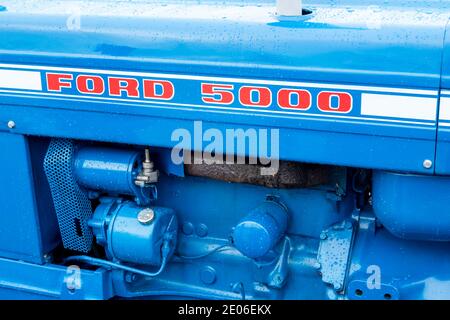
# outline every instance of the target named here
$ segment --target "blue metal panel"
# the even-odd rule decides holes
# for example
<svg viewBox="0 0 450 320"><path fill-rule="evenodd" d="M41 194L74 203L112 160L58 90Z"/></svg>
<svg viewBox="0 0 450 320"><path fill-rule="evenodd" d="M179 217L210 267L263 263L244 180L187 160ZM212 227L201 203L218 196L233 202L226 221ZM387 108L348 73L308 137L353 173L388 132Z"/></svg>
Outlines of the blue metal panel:
<svg viewBox="0 0 450 320"><path fill-rule="evenodd" d="M434 159L436 130L432 127L415 130L414 126L395 127L386 124L383 128L401 133L404 137L387 136L370 134L364 135L346 133L280 128L280 159L353 166L379 169L388 168L399 171L404 170L426 173L431 171L422 167L423 159ZM177 129L182 128L193 130L193 122L179 119L175 121L172 117L162 118L110 113L88 112L47 108L40 108L4 105L1 112L3 119L14 119L17 125L14 132L36 135L51 136L132 144L148 145L162 147L174 147L177 142L171 141L172 132ZM267 124L262 124L266 120L253 116L252 121L260 121L262 125L224 124L213 122L203 122L204 131L210 128L219 129L224 136L226 128L259 129L268 129ZM221 115L207 115L213 121L220 121ZM300 128L304 125L301 121L290 120ZM358 128L366 127L368 134L371 129L370 125L361 124ZM192 112L192 117L198 118L193 111L183 113L187 118ZM406 135L417 135L420 139L412 139ZM101 130L97 125L102 124ZM332 122L329 126L337 124ZM290 138L298 136L302 138Z"/></svg>
<svg viewBox="0 0 450 320"><path fill-rule="evenodd" d="M32 168L31 169L29 145L25 136L0 132L0 162L2 166L0 173L0 180L2 184L2 190L0 194L0 203L2 204L0 212L0 256L37 263L44 263L44 249L52 249L55 243L54 239L58 232L56 228L48 229L55 225L54 215L51 211L38 212L38 207L36 203ZM44 236L42 232L50 233Z"/></svg>
<svg viewBox="0 0 450 320"><path fill-rule="evenodd" d="M2 13L1 31L4 37L1 45L2 61L19 62L36 64L50 62L55 65L96 67L100 66L126 70L147 70L202 74L216 74L319 81L362 83L416 87L439 87L440 75L440 62L443 34L448 17L446 1L435 2L431 8L424 2L390 1L387 5L383 0L371 1L368 7L355 0L336 3L331 1L305 1L305 6L313 9L313 15L304 22L279 22L273 16L274 2L270 0L217 2L205 0L190 4L173 1L134 1L116 6L103 1L84 2L80 8L86 15L81 14L81 30L67 29L67 17L77 13L63 2L37 1L28 4L15 0L5 0L1 3L8 9Z"/></svg>
<svg viewBox="0 0 450 320"><path fill-rule="evenodd" d="M362 229L358 234L352 255L347 294L350 299L374 299L378 300L411 299L450 299L450 279L448 275L448 270L450 266L450 257L448 243L425 242L400 240L394 237L384 229L374 230L366 230Z"/></svg>
<svg viewBox="0 0 450 320"><path fill-rule="evenodd" d="M46 265L42 266L24 262L0 258L0 299L72 299L76 300L85 299L108 299L112 297L114 293L112 285L110 272L103 269L95 270L97 271L82 270L74 266L72 268L54 265ZM77 277L78 284L75 290L71 290L70 277L72 276Z"/></svg>
<svg viewBox="0 0 450 320"><path fill-rule="evenodd" d="M447 25L444 43L444 48L442 56L442 75L440 97L438 119L438 128L436 148L435 171L437 174L450 175L450 93L448 89L450 89L450 25Z"/></svg>
<svg viewBox="0 0 450 320"><path fill-rule="evenodd" d="M239 5L234 3L226 5L226 13L213 2L205 1L201 5L169 3L162 6L140 2L124 4L118 9L101 2L84 3L83 10L92 14L81 17L81 30L68 30L66 26L68 11L64 11L62 3L37 1L27 7L17 1L5 1L6 11L2 12L0 28L5 40L0 44L3 62L16 62L20 60L22 64L43 65L129 71L163 71L170 74L228 76L240 78L319 82L323 89L334 84L347 85L390 86L398 89L439 88L443 36L448 17L445 2L430 9L418 4L405 4L401 11L395 5L372 8L333 6L311 3L313 14L302 22L279 22L272 15L273 3ZM299 117L288 114L275 114L272 107L267 113L233 110L224 111L209 109L200 111L191 87L187 84L178 102L191 103L188 107L173 107L163 103L155 104L151 109L136 102L130 103L78 100L59 97L31 98L22 93L4 93L3 103L12 105L1 112L21 124L18 131L49 136L62 136L132 143L152 143L157 146L171 147L169 130L190 123L179 121L168 126L169 119L200 120L223 123L217 127L242 126L247 125L282 128L285 132L281 137L281 158L292 160L429 173L434 171L421 166L425 159L434 159L436 129L434 120L391 122L392 117L376 117L376 122L364 119ZM353 90L355 108L348 116L358 115L364 87ZM51 110L26 108L27 116L22 113L23 104L49 108L61 108L55 118ZM102 130L98 129L97 112L109 112L102 116ZM121 133L128 125L126 136ZM154 120L155 115L166 119ZM113 128L118 131L106 133ZM48 125L42 125L44 118Z"/></svg>
<svg viewBox="0 0 450 320"><path fill-rule="evenodd" d="M316 189L278 189L268 190L263 187L244 184L222 182L204 178L190 177L182 178L162 176L158 188L158 205L172 208L177 212L180 222L187 234L203 233L214 238L228 238L230 231L244 215L260 205L266 198L268 194L278 197L287 207L289 212L296 212L290 218L287 233L318 238L322 230L350 215L353 208L353 201L351 196L345 198L340 201L335 196L334 186L324 187Z"/></svg>
<svg viewBox="0 0 450 320"><path fill-rule="evenodd" d="M372 188L373 198L373 210L380 223L396 236L401 238L413 240L425 240L446 241L450 241L450 216L447 210L447 204L450 200L450 178L446 177L440 177L400 174L376 171L373 175L373 184Z"/></svg>

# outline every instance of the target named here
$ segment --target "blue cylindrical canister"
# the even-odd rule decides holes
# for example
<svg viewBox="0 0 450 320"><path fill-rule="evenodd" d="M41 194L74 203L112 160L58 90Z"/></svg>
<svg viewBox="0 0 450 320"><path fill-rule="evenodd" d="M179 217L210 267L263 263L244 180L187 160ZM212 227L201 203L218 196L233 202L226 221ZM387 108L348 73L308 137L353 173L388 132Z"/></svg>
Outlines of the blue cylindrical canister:
<svg viewBox="0 0 450 320"><path fill-rule="evenodd" d="M74 162L74 171L79 184L87 189L119 194L135 194L135 187L134 180L140 169L140 162L142 155L138 150L130 150L116 149L104 147L97 147L84 146L77 150Z"/></svg>
<svg viewBox="0 0 450 320"><path fill-rule="evenodd" d="M141 207L132 202L125 202L117 207L110 220L107 233L107 249L111 257L116 260L139 264L155 265L156 266L161 264L161 249L164 239L170 238L171 251L168 256L172 254L176 244L176 235L178 227L177 219L175 213L172 209L160 207Z"/></svg>
<svg viewBox="0 0 450 320"><path fill-rule="evenodd" d="M288 215L285 208L277 202L271 201L267 201L253 210L238 223L233 233L233 239L235 247L244 255L251 258L257 258L262 257L270 251L285 233L287 227Z"/></svg>

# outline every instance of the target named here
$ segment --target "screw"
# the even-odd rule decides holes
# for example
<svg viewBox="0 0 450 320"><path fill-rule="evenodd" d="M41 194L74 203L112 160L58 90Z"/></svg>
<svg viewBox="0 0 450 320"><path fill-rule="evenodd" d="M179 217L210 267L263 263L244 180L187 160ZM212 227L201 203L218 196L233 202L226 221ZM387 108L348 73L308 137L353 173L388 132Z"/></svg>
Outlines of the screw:
<svg viewBox="0 0 450 320"><path fill-rule="evenodd" d="M186 235L192 235L194 232L194 227L192 223L190 222L185 222L182 226L182 232Z"/></svg>
<svg viewBox="0 0 450 320"><path fill-rule="evenodd" d="M136 281L137 277L137 275L133 273L128 273L130 272L126 273L125 277L125 281L128 283L132 283L132 282Z"/></svg>
<svg viewBox="0 0 450 320"><path fill-rule="evenodd" d="M274 278L274 284L278 286L282 284L283 280L281 276L282 275L277 274Z"/></svg>
<svg viewBox="0 0 450 320"><path fill-rule="evenodd" d="M199 224L196 229L196 232L197 236L202 237L206 237L208 234L208 227L204 224Z"/></svg>
<svg viewBox="0 0 450 320"><path fill-rule="evenodd" d="M200 273L200 277L201 281L205 284L213 284L216 280L216 273L215 269L209 266L207 266L203 268Z"/></svg>
<svg viewBox="0 0 450 320"><path fill-rule="evenodd" d="M423 167L427 169L430 169L431 168L433 163L432 162L431 160L427 159L423 161Z"/></svg>
<svg viewBox="0 0 450 320"><path fill-rule="evenodd" d="M7 124L8 128L12 129L16 127L16 123L14 121L10 120Z"/></svg>
<svg viewBox="0 0 450 320"><path fill-rule="evenodd" d="M342 288L341 284L337 283L333 283L335 284L333 286L336 291L340 291Z"/></svg>
<svg viewBox="0 0 450 320"><path fill-rule="evenodd" d="M148 224L152 222L155 216L153 209L147 208L142 210L138 213L137 220L142 224Z"/></svg>
<svg viewBox="0 0 450 320"><path fill-rule="evenodd" d="M328 236L326 232L321 232L320 237L321 240L323 240L327 239Z"/></svg>

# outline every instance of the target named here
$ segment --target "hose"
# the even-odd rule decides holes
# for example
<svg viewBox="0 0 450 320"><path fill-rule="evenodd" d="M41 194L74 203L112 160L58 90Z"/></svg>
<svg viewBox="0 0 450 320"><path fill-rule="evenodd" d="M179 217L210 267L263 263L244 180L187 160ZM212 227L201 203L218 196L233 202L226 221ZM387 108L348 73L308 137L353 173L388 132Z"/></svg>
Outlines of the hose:
<svg viewBox="0 0 450 320"><path fill-rule="evenodd" d="M65 263L74 261L83 262L87 264L93 265L126 271L137 274L149 277L155 277L161 274L164 270L167 264L168 257L170 252L170 247L169 242L165 241L162 247L162 259L161 264L159 268L156 272L148 272L144 270L138 269L113 262L106 260L83 255L79 256L72 256L65 259Z"/></svg>
<svg viewBox="0 0 450 320"><path fill-rule="evenodd" d="M217 247L212 250L200 255L194 256L187 256L177 255L179 258L187 260L192 260L204 258L219 251L229 247L229 248L233 248L232 247L230 244L226 244Z"/></svg>
<svg viewBox="0 0 450 320"><path fill-rule="evenodd" d="M118 269L145 276L150 277L155 277L161 274L164 270L167 263L167 259L163 257L161 265L157 271L153 273L131 267L126 266L121 264L112 262L107 260L81 255L83 256L72 256L67 258L64 262L69 262L74 261L83 262L87 264L94 265L102 267L108 267L114 269Z"/></svg>

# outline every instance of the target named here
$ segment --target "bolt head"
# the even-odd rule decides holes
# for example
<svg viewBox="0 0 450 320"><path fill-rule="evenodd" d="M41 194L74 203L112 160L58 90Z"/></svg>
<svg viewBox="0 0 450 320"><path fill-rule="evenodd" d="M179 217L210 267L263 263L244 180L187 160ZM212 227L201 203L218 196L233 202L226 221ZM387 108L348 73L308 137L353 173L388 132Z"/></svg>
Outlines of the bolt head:
<svg viewBox="0 0 450 320"><path fill-rule="evenodd" d="M8 128L12 129L16 127L16 123L14 121L10 120L7 124Z"/></svg>
<svg viewBox="0 0 450 320"><path fill-rule="evenodd" d="M147 208L142 210L138 213L137 220L142 224L149 224L154 220L155 214L153 210L149 208Z"/></svg>
<svg viewBox="0 0 450 320"><path fill-rule="evenodd" d="M132 282L136 281L137 277L137 275L133 273L128 273L130 272L126 273L125 277L125 281L128 283L132 283Z"/></svg>
<svg viewBox="0 0 450 320"><path fill-rule="evenodd" d="M339 291L343 288L342 287L341 284L337 283L334 283L333 288L334 286L334 290Z"/></svg>
<svg viewBox="0 0 450 320"><path fill-rule="evenodd" d="M203 283L208 284L213 284L216 280L216 273L215 269L209 266L207 266L203 268L200 273L200 278Z"/></svg>
<svg viewBox="0 0 450 320"><path fill-rule="evenodd" d="M423 161L423 166L424 168L429 169L431 168L433 164L431 160L427 159Z"/></svg>

